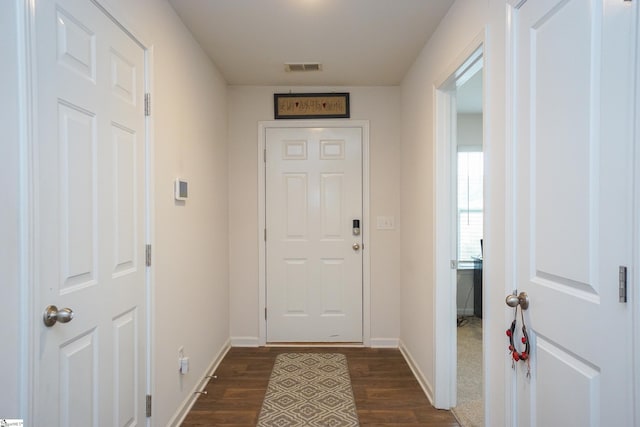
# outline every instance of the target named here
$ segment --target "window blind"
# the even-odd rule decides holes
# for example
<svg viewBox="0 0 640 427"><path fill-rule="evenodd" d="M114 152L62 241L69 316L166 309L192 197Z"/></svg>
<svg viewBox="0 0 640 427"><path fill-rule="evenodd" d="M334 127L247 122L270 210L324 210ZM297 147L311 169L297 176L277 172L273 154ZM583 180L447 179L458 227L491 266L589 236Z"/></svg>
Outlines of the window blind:
<svg viewBox="0 0 640 427"><path fill-rule="evenodd" d="M482 257L480 241L483 237L483 152L458 152L458 196L457 201L458 209L458 262L461 267L471 266L475 257Z"/></svg>

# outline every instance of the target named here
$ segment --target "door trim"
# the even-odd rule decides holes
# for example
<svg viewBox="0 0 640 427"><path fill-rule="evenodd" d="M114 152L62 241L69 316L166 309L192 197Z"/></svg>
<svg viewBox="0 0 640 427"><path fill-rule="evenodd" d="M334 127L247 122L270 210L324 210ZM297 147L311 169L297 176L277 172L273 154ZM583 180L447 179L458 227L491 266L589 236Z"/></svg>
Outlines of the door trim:
<svg viewBox="0 0 640 427"><path fill-rule="evenodd" d="M267 129L276 128L311 128L315 127L330 128L350 128L357 127L362 129L362 157L363 225L362 229L363 249L363 288L362 315L363 331L362 344L368 348L371 344L371 320L370 303L371 299L370 286L370 223L369 206L370 202L369 195L370 191L369 154L369 121L365 120L283 120L279 121L258 121L258 137L257 152L258 174L258 231L257 236L259 244L259 304L258 308L259 328L258 345L266 346L266 321L265 317L266 303L266 247L264 238L266 207L266 184L264 154L266 147L266 135Z"/></svg>
<svg viewBox="0 0 640 427"><path fill-rule="evenodd" d="M17 31L19 82L19 91L20 199L20 267L20 320L22 327L20 333L20 351L22 363L19 367L19 409L26 425L33 425L39 405L37 396L39 372L38 357L40 347L39 340L40 316L34 314L41 313L42 307L38 307L39 251L38 222L38 147L37 108L39 99L37 91L36 28L36 2L32 0L17 1ZM144 50L144 93L153 93L153 70L154 58L152 45L134 29L121 11L116 9L106 0L90 0L101 12ZM153 165L154 120L152 115L144 117L145 143L145 192L142 197L145 213L145 245L154 242L154 217L152 208L154 204ZM147 394L151 394L153 389L154 297L154 266L147 266L145 278L146 330L146 353L144 357L146 381L144 385ZM146 417L143 425L151 425L152 418Z"/></svg>

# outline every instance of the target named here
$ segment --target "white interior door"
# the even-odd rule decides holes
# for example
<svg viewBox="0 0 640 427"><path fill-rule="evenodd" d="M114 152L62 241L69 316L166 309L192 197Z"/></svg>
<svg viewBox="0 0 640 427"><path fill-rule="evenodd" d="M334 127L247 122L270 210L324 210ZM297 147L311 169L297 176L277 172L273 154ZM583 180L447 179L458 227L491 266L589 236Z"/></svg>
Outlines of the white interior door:
<svg viewBox="0 0 640 427"><path fill-rule="evenodd" d="M145 424L146 364L145 249L145 143L143 97L144 50L89 0L44 0L36 2L37 86L38 95L37 116L37 260L38 304L43 310L50 305L73 310L74 316L70 322L45 326L43 321L38 322L37 384L34 425L83 426L127 426Z"/></svg>
<svg viewBox="0 0 640 427"><path fill-rule="evenodd" d="M363 342L362 234L354 233L353 220L362 221L362 128L269 128L266 132L266 271L267 342Z"/></svg>
<svg viewBox="0 0 640 427"><path fill-rule="evenodd" d="M528 0L515 13L515 144L515 281L514 288L528 293L531 302L526 314L531 341L531 379L526 379L524 362L516 362L518 419L519 426L632 426L632 354L631 305L619 302L619 266L632 267L632 128L634 113L631 89L634 75L633 10L630 4L621 0ZM521 350L524 346L516 338L516 347Z"/></svg>

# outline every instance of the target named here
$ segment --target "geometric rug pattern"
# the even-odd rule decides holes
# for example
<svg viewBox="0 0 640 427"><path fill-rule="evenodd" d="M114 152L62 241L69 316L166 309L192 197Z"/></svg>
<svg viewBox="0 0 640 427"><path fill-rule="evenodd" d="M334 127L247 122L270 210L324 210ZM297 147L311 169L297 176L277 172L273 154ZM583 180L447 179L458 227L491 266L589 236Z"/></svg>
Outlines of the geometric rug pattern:
<svg viewBox="0 0 640 427"><path fill-rule="evenodd" d="M259 427L270 427L307 426L328 427L359 426L355 403L346 358L344 354L326 353L285 353L277 356L272 371L257 425Z"/></svg>

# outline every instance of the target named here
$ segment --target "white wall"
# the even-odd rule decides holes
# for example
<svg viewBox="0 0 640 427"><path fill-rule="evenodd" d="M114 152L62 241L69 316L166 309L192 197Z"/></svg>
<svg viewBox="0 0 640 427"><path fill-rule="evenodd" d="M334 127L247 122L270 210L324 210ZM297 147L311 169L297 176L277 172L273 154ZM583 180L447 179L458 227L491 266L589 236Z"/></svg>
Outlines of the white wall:
<svg viewBox="0 0 640 427"><path fill-rule="evenodd" d="M399 243L400 215L399 178L400 93L397 87L284 87L231 86L228 93L229 129L229 156L230 284L231 336L235 343L257 344L259 335L258 274L258 185L257 167L258 121L273 120L273 94L290 92L328 92L333 91L350 93L351 119L370 120L370 166L371 192L370 196L371 234L371 328L372 346L398 341L399 335L400 300L399 295ZM391 231L375 230L375 216L395 216L396 229Z"/></svg>
<svg viewBox="0 0 640 427"><path fill-rule="evenodd" d="M482 147L483 143L482 139L483 133L483 117L481 113L476 114L466 113L457 115L457 143L458 147L466 147L461 150L467 150L472 147L477 151L482 151Z"/></svg>
<svg viewBox="0 0 640 427"><path fill-rule="evenodd" d="M228 342L229 333L227 229L227 143L226 82L166 1L148 0L110 0L114 6L153 49L154 55L152 105L154 128L154 183L155 187L153 260L154 266L154 319L153 373L154 425L167 425L183 402L193 396L193 390L211 363ZM173 180L179 176L189 181L189 199L184 203L175 202L173 196ZM178 347L184 347L184 354L190 357L190 372L182 377L177 371Z"/></svg>
<svg viewBox="0 0 640 427"><path fill-rule="evenodd" d="M486 213L485 224L485 259L484 266L485 282L495 283L485 295L484 311L490 315L485 318L485 343L488 368L487 425L504 425L506 412L503 339L505 281L504 276L504 144L505 116L504 99L506 6L503 0L457 0L450 10L405 77L401 85L402 121L401 193L403 226L401 233L401 345L412 360L416 370L428 389L433 390L435 386L435 333L434 314L435 308L434 245L435 230L434 215L434 168L434 87L455 70L449 69L469 47L477 36L484 33L485 83L485 152L488 169L485 186Z"/></svg>
<svg viewBox="0 0 640 427"><path fill-rule="evenodd" d="M2 203L0 210L0 301L2 301L3 319L0 329L0 344L2 348L0 353L0 418L20 418L20 400L19 375L22 368L20 361L21 306L20 291L20 253L19 236L21 220L19 206L19 167L20 161L19 154L18 99L17 38L17 24L16 5L19 0L3 1L0 17L0 56L2 63L0 70L0 126L3 138L0 142L0 158L2 162L0 169L0 199Z"/></svg>

